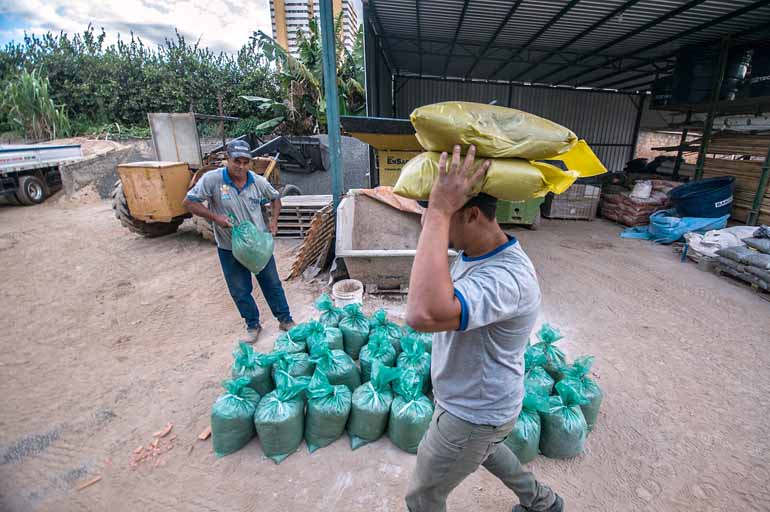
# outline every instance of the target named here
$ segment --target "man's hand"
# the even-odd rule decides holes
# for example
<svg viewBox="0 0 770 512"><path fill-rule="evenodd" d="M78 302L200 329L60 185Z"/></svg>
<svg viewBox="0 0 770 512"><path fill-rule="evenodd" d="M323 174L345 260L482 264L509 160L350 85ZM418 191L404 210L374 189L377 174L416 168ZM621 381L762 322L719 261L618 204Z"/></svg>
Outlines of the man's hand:
<svg viewBox="0 0 770 512"><path fill-rule="evenodd" d="M224 215L215 215L212 219L216 224L225 229L234 227L232 223L228 217Z"/></svg>
<svg viewBox="0 0 770 512"><path fill-rule="evenodd" d="M455 145L449 166L447 162L448 158L446 151L441 154L439 162L439 176L433 186L429 199L429 208L447 215L452 215L466 204L471 197L474 188L484 177L491 164L490 160L485 161L474 170L475 153L476 149L474 145L470 146L464 160L461 165L461 146Z"/></svg>
<svg viewBox="0 0 770 512"><path fill-rule="evenodd" d="M269 227L270 232L272 236L276 236L277 234L278 229L277 218L275 218L270 220Z"/></svg>

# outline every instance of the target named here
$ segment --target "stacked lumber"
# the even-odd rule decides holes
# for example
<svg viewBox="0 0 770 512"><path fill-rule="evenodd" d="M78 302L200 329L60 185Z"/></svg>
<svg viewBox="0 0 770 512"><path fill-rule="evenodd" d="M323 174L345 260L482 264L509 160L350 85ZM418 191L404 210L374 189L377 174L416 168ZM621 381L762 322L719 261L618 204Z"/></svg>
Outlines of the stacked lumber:
<svg viewBox="0 0 770 512"><path fill-rule="evenodd" d="M282 205L280 214L278 220L278 229L277 238L305 238L307 235L316 214L331 203L332 197L329 195L303 195L299 196L286 196L281 198Z"/></svg>
<svg viewBox="0 0 770 512"><path fill-rule="evenodd" d="M707 158L704 163L703 177L708 178L722 176L733 176L736 180L732 217L741 222L746 222L758 189L760 176L764 160L734 160ZM770 188L769 186L764 195L760 210L759 224L770 224ZM767 147L763 150L767 152Z"/></svg>
<svg viewBox="0 0 770 512"><path fill-rule="evenodd" d="M334 250L336 218L332 204L328 204L317 211L309 225L306 236L292 265L291 271L287 279L291 279L301 276L310 266L317 273L324 268L331 252Z"/></svg>

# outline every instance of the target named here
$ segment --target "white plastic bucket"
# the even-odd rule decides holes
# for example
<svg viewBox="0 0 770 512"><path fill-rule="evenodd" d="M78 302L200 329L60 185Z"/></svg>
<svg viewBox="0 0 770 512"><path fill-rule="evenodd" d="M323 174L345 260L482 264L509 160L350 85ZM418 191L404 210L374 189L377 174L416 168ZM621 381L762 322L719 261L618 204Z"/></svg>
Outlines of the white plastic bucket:
<svg viewBox="0 0 770 512"><path fill-rule="evenodd" d="M360 281L353 279L348 279L339 281L333 285L332 291L332 295L336 307L341 308L352 303L362 304L364 289L363 285Z"/></svg>

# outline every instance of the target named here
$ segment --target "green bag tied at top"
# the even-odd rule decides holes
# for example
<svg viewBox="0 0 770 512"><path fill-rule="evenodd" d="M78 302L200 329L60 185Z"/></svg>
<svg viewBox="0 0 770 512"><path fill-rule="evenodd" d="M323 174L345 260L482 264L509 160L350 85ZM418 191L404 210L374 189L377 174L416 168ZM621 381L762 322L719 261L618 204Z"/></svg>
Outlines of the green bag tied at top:
<svg viewBox="0 0 770 512"><path fill-rule="evenodd" d="M372 363L376 360L386 366L395 366L396 360L396 355L395 350L387 337L384 333L375 333L369 337L368 343L361 349L360 356L361 378L362 382L368 382L371 378Z"/></svg>
<svg viewBox="0 0 770 512"><path fill-rule="evenodd" d="M580 406L587 404L588 400L580 394L578 390L568 382L561 381L554 385L558 394L550 397L548 412L541 412L541 422L540 450L546 457L555 458L568 458L575 457L583 451L587 434L587 425Z"/></svg>
<svg viewBox="0 0 770 512"><path fill-rule="evenodd" d="M269 354L264 354L254 351L254 347L244 342L240 342L237 350L233 352L234 360L231 370L231 375L233 379L244 377L249 379L249 385L262 396L272 391L275 387L271 375L271 368L274 362L283 356L284 352L273 352Z"/></svg>
<svg viewBox="0 0 770 512"><path fill-rule="evenodd" d="M412 368L403 369L396 387L396 395L392 403L387 430L388 436L396 446L409 453L416 454L418 446L430 424L434 409L432 403L423 393L422 376Z"/></svg>
<svg viewBox="0 0 770 512"><path fill-rule="evenodd" d="M320 346L324 345L333 350L343 350L342 332L338 329L333 327L328 327L317 321L311 321L303 324L305 331L304 334L309 354L313 355Z"/></svg>
<svg viewBox="0 0 770 512"><path fill-rule="evenodd" d="M426 352L422 342L418 337L412 336L407 336L401 339L401 345L403 352L398 356L397 363L397 367L403 370L411 369L415 371L420 377L422 381L422 392L426 394L431 390L431 355Z"/></svg>
<svg viewBox="0 0 770 512"><path fill-rule="evenodd" d="M529 345L524 355L525 365L525 386L530 392L537 393L546 397L550 395L553 389L554 384L554 380L543 367L542 365L546 363L546 357L541 347Z"/></svg>
<svg viewBox="0 0 770 512"><path fill-rule="evenodd" d="M581 409L584 415L589 431L593 429L597 419L603 398L603 392L596 382L587 375L594 361L594 356L583 356L576 359L573 364L562 369L564 376L563 381L567 381L569 385L573 387L584 397L588 400L587 404L581 405Z"/></svg>
<svg viewBox="0 0 770 512"><path fill-rule="evenodd" d="M336 308L332 299L328 294L324 293L315 301L315 308L321 312L319 319L321 323L329 327L338 327L338 325L343 316L343 310L340 308Z"/></svg>
<svg viewBox="0 0 770 512"><path fill-rule="evenodd" d="M304 433L304 401L301 395L307 388L309 381L307 377L294 379L282 370L276 373L277 388L263 397L259 402L253 420L264 454L279 464L298 448L302 441Z"/></svg>
<svg viewBox="0 0 770 512"><path fill-rule="evenodd" d="M415 330L408 326L403 327L404 335L402 338L408 336L415 336L422 341L424 346L427 353L432 353L432 345L433 335L430 333L426 333Z"/></svg>
<svg viewBox="0 0 770 512"><path fill-rule="evenodd" d="M304 437L310 453L332 443L342 435L345 429L351 409L352 393L345 385L331 385L322 371L316 370L311 379L307 391L308 398Z"/></svg>
<svg viewBox="0 0 770 512"><path fill-rule="evenodd" d="M537 337L541 341L533 346L542 350L545 356L546 361L543 367L553 379L557 382L563 377L560 368L566 365L566 359L564 353L557 347L553 344L563 338L558 329L552 327L547 323L542 325L541 329L537 333Z"/></svg>
<svg viewBox="0 0 770 512"><path fill-rule="evenodd" d="M311 356L310 361L316 363L316 368L322 371L326 376L332 385L346 385L353 392L361 383L359 371L351 357L341 350L331 350L324 344L319 344L313 356Z"/></svg>
<svg viewBox="0 0 770 512"><path fill-rule="evenodd" d="M238 222L235 216L232 213L228 215L233 226L232 231L232 252L235 259L253 273L258 274L266 267L273 254L274 242L270 233L259 230L252 222L248 221Z"/></svg>
<svg viewBox="0 0 770 512"><path fill-rule="evenodd" d="M368 443L374 442L383 435L387 427L389 414L394 397L391 388L391 381L398 379L401 373L399 369L384 366L378 361L374 361L372 365L372 376L371 380L360 386L353 392L351 413L347 428L351 443L351 448L354 450Z"/></svg>
<svg viewBox="0 0 770 512"><path fill-rule="evenodd" d="M284 371L293 378L302 377L312 377L315 367L315 363L311 362L308 354L302 352L298 353L285 353L272 365L272 377L274 382L278 371Z"/></svg>
<svg viewBox="0 0 770 512"><path fill-rule="evenodd" d="M370 329L369 332L370 335L380 332L385 334L396 351L397 356L402 352L401 339L403 335L403 331L400 326L392 322L388 321L386 311L383 309L378 309L369 320Z"/></svg>
<svg viewBox="0 0 770 512"><path fill-rule="evenodd" d="M362 347L368 342L369 334L369 321L361 310L359 304L348 304L343 309L344 316L339 323L339 328L343 336L344 350L354 360L358 360Z"/></svg>
<svg viewBox="0 0 770 512"><path fill-rule="evenodd" d="M293 339L291 333L293 329L287 332L283 332L279 334L274 344L274 351L279 351L287 353L300 353L308 351L304 340L301 341Z"/></svg>
<svg viewBox="0 0 770 512"><path fill-rule="evenodd" d="M212 437L212 444L215 454L219 457L235 452L247 444L256 434L253 418L260 396L256 391L249 386L249 379L244 377L233 380L226 380L222 384L226 392L219 397L212 406L210 422Z"/></svg>
<svg viewBox="0 0 770 512"><path fill-rule="evenodd" d="M526 392L523 400L522 409L512 431L504 442L514 453L522 464L528 463L538 455L541 432L541 425L540 412L547 412L549 408L549 397L530 390L525 387Z"/></svg>

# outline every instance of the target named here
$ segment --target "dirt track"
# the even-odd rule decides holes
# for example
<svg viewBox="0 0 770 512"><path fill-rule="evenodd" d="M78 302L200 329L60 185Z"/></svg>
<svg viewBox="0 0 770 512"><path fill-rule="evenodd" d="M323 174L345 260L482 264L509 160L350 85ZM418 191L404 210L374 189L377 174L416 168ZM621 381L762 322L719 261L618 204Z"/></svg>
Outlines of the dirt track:
<svg viewBox="0 0 770 512"><path fill-rule="evenodd" d="M223 283L214 248L186 226L176 235L154 240L141 239L120 228L106 202L69 206L55 199L35 208L0 206L1 311L4 318L0 350L0 510L24 510L154 510L403 511L402 498L414 460L385 439L351 453L346 438L309 456L304 447L278 467L263 457L257 440L233 456L216 459L208 442L197 441L231 362L230 352L242 326ZM537 458L529 467L567 499L570 511L642 511L768 510L770 499L770 350L769 304L747 290L677 261L670 248L617 238L618 226L601 222L545 222L540 232L516 231L538 269L545 297L543 317L566 332L568 355L596 354L595 375L606 394L603 411L583 455L569 462ZM450 497L450 511L509 510L515 498L489 474L479 470ZM174 422L175 448L153 461L129 468L132 452L169 421ZM308 318L317 289L314 285L293 282L287 286L296 319ZM285 276L293 244L281 243L278 248L280 272ZM259 348L270 349L277 327L271 319ZM103 480L79 492L74 487L98 474Z"/></svg>

